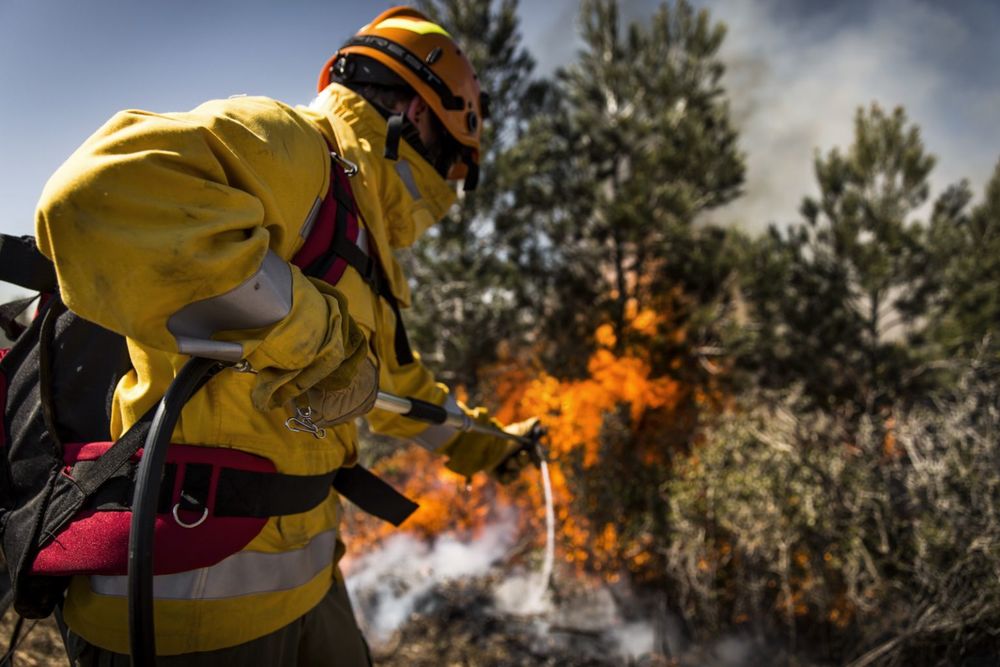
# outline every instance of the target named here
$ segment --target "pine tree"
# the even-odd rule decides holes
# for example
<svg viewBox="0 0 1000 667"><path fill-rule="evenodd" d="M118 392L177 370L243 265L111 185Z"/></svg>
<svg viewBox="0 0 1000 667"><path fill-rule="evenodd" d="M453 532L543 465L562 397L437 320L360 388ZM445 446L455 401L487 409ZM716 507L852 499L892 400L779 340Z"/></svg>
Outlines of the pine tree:
<svg viewBox="0 0 1000 667"><path fill-rule="evenodd" d="M888 114L875 105L857 111L854 142L845 153L836 148L815 160L820 198L805 197L801 209L805 221L781 233L774 229L758 248L771 256L757 258L764 275L749 278L760 330L756 352L766 387L802 383L807 400L821 407L845 407L850 413L872 412L894 400L918 398L931 380L927 354L923 346L929 304L938 287L932 266L935 260L927 245L926 227L915 216L929 198L928 178L936 159L925 151L918 127L909 124L901 107ZM935 208L936 225L958 218L964 205L960 189L952 188L940 197Z"/></svg>
<svg viewBox="0 0 1000 667"><path fill-rule="evenodd" d="M481 369L496 358L498 344L522 336L531 329L531 320L522 315L523 294L528 288L529 279L518 270L518 240L528 236L532 220L506 214L511 185L504 156L521 133L526 120L536 113L545 98L545 84L532 79L534 63L521 44L516 1L480 2L473 0L426 0L419 3L422 10L445 27L463 47L478 73L483 90L490 94L490 120L484 124L481 157L482 178L476 191L463 194L456 210L428 232L408 258L414 285L414 308L406 318L417 348L429 359L443 381L475 390Z"/></svg>
<svg viewBox="0 0 1000 667"><path fill-rule="evenodd" d="M948 199L938 202L929 232L929 253L934 261L934 278L940 286L931 322L930 339L942 346L941 355L947 357L956 354L966 356L977 355L985 345L984 352L994 359L1000 358L1000 340L996 339L1000 323L1000 163L986 187L984 200L969 213L964 211L972 196L966 184L953 188Z"/></svg>
<svg viewBox="0 0 1000 667"><path fill-rule="evenodd" d="M579 341L589 341L599 323L613 323L621 349L628 345L627 309L664 306L658 299L677 287L690 294L708 290L713 298L720 286L700 282L704 273L688 270L700 255L710 263L718 260L719 234L695 232L691 225L698 215L737 197L745 168L720 81L724 68L717 54L726 30L704 10L696 12L686 0L661 5L649 21L631 23L623 32L614 0L587 0L581 7L581 26L584 48L577 61L558 75L559 105L551 115L537 119L516 151L520 164L532 166L520 196L540 213L535 216L545 237L545 253L551 273L551 292L541 305L550 324L546 333L557 367L570 371L588 356ZM704 293L693 300L702 303Z"/></svg>
<svg viewBox="0 0 1000 667"><path fill-rule="evenodd" d="M700 215L737 197L745 169L721 83L723 67L717 55L726 29L683 0L663 5L647 20L622 26L616 1L598 0L582 3L580 24L584 47L576 62L557 75L556 93L546 114L535 116L522 140L509 153L513 181L511 209L535 221L531 273L542 278L533 311L540 313L541 356L546 370L570 386L579 375L618 377L630 391L586 417L600 419L600 433L594 440L560 458L558 464L574 490L573 507L597 535L613 535L619 563L632 568L629 549L641 544L647 559L641 575L646 586L661 583L663 569L657 566L671 541L662 487L678 449L690 446L713 367L705 362L707 343L718 338L719 313L729 300L729 287L742 245L740 236L715 228L694 225ZM611 384L593 383L589 389L607 398ZM601 557L593 557L587 567L601 568ZM657 407L642 408L649 398Z"/></svg>

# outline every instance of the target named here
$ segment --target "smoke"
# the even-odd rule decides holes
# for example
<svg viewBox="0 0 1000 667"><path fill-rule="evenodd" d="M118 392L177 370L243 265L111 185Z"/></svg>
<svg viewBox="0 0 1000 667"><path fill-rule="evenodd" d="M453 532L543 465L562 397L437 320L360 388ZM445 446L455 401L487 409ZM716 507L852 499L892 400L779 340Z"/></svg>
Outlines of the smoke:
<svg viewBox="0 0 1000 667"><path fill-rule="evenodd" d="M616 631L616 638L620 655L630 659L636 659L644 655L652 653L655 647L655 630L653 625L648 622L627 623Z"/></svg>
<svg viewBox="0 0 1000 667"><path fill-rule="evenodd" d="M388 538L379 548L347 564L347 585L361 627L376 650L392 646L406 626L423 614L434 615L437 607L460 603L481 605L478 609L464 608L464 617L491 619L478 631L531 636L522 643L533 646L537 655L574 655L588 664L643 664L657 656L673 658L678 665L708 667L740 667L761 664L761 656L770 654L761 643L745 637L727 637L708 645L698 645L685 638L680 620L668 612L665 604L642 600L625 581L610 584L564 572L545 595L539 597L540 567L510 569L505 563L516 540L516 521L510 518L483 528L474 539L463 541L451 535L429 542L405 533ZM461 580L461 586L481 589L486 595L453 597L447 590ZM442 617L454 623L454 611L444 611ZM479 640L488 643L486 635Z"/></svg>
<svg viewBox="0 0 1000 667"><path fill-rule="evenodd" d="M348 564L347 587L359 617L371 640L378 642L387 640L410 616L416 606L435 586L452 580L486 575L509 550L514 541L516 526L512 520L486 526L475 540L464 542L450 535L445 535L430 543L407 534L397 534L384 541L380 548Z"/></svg>
<svg viewBox="0 0 1000 667"><path fill-rule="evenodd" d="M849 145L853 137L853 119L856 109L876 102L888 110L902 104L911 121L921 127L927 149L940 157L931 178L934 192L967 177L978 187L987 179L999 148L994 124L981 113L997 96L994 87L961 86L955 78L974 41L967 17L958 15L947 6L908 0L858 4L836 11L807 13L779 0L748 3L725 0L712 4L713 16L730 26L722 54L728 65L725 83L748 162L745 196L714 214L714 220L758 229L771 222L786 223L795 219L803 195L816 193L813 160L816 152Z"/></svg>
<svg viewBox="0 0 1000 667"><path fill-rule="evenodd" d="M721 55L728 68L723 82L749 166L744 196L707 216L710 221L759 230L771 222L783 224L796 220L802 197L816 192L813 164L816 149L825 151L851 143L855 109L877 102L888 110L902 104L912 121L921 127L927 149L940 158L931 178L934 193L965 177L980 191L1000 154L1000 134L994 119L1000 99L1000 70L992 66L1000 55L1000 44L992 35L1000 14L996 3L974 0L952 3L932 3L919 0L887 0L877 3L849 0L837 3L805 3L792 0L695 0L694 4L709 10L713 19L729 26ZM582 44L575 30L577 3L566 0L521 4L526 47L538 58L540 75L571 63ZM620 0L623 23L648 17L663 0ZM572 8L574 19L565 18Z"/></svg>

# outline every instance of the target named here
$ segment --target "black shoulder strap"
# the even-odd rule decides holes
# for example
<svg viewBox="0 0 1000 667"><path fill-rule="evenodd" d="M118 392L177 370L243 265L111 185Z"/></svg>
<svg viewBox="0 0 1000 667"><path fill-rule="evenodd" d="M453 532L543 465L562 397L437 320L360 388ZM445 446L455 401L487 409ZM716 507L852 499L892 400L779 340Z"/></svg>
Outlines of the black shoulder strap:
<svg viewBox="0 0 1000 667"><path fill-rule="evenodd" d="M59 289L54 264L38 250L34 237L29 236L17 237L0 233L0 280L18 285L35 291L53 293Z"/></svg>
<svg viewBox="0 0 1000 667"><path fill-rule="evenodd" d="M11 341L17 340L26 328L26 327L16 320L38 296L31 296L26 298L20 299L2 304L0 304L0 328Z"/></svg>

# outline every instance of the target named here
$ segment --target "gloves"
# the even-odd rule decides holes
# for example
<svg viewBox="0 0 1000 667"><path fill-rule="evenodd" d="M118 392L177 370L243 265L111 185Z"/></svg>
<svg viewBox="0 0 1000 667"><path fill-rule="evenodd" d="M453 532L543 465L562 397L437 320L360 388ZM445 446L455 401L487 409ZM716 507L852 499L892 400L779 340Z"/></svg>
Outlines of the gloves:
<svg viewBox="0 0 1000 667"><path fill-rule="evenodd" d="M317 426L322 427L348 422L371 411L377 399L379 375L378 367L370 358L366 358L360 365L354 378L349 384L339 389L329 390L313 387L306 393L309 407L319 417L313 420Z"/></svg>
<svg viewBox="0 0 1000 667"><path fill-rule="evenodd" d="M531 465L540 463L540 454L537 450L538 440L545 434L538 418L533 417L518 423L508 425L504 430L509 433L522 437L530 437L536 443L532 445L527 445L509 440L509 445L513 445L507 455L490 471L490 475L502 484L508 484L516 480L524 469Z"/></svg>
<svg viewBox="0 0 1000 667"><path fill-rule="evenodd" d="M446 466L451 470L468 477L479 471L487 471L504 483L517 476L521 469L532 461L530 454L525 462L521 463L519 451L526 451L522 443L472 431L463 433L444 448L443 453L449 457ZM534 418L506 427L506 431L520 436L527 434L536 427L538 420ZM495 420L490 419L486 410L481 408L469 411L469 417L482 424L489 424L499 428L504 428ZM504 472L511 466L510 475ZM502 480L498 473L505 473ZM497 469L503 463L503 470Z"/></svg>
<svg viewBox="0 0 1000 667"><path fill-rule="evenodd" d="M257 372L251 395L254 406L262 412L294 401L297 405L304 401L303 395L312 389L324 392L339 392L346 389L349 394L354 386L365 383L367 376L361 372L366 361L373 363L369 354L368 341L361 329L347 313L347 303L343 295L332 287L328 287L329 295L335 298L342 314L339 334L344 346L329 346L323 355L313 358L303 367L292 367L286 368L274 365L262 367ZM357 392L367 397L368 387L360 386Z"/></svg>

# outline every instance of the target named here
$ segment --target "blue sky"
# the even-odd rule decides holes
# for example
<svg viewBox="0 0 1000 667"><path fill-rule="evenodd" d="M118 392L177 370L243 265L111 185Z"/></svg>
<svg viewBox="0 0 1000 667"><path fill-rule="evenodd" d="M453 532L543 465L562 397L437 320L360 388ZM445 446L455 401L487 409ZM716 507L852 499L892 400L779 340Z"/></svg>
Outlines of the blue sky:
<svg viewBox="0 0 1000 667"><path fill-rule="evenodd" d="M795 219L798 202L811 188L813 150L849 143L853 110L874 100L889 108L902 103L922 129L929 149L940 157L934 177L936 189L965 176L979 189L1000 156L1000 126L996 121L1000 98L1000 41L992 38L1000 27L1000 3L984 0L938 3L915 0L851 0L823 3L780 0L704 0L696 3L730 26L723 53L729 65L726 83L749 162L746 196L713 216L715 220L754 228ZM292 103L305 103L312 96L318 69L339 43L390 3L293 0L266 2L262 0L0 0L0 231L31 234L33 206L49 174L95 129L119 109L133 107L164 111L190 108L205 100L240 93L268 95ZM524 40L544 74L571 60L580 43L573 35L578 3L574 0L521 3ZM653 0L622 1L624 17L641 20L659 4Z"/></svg>

